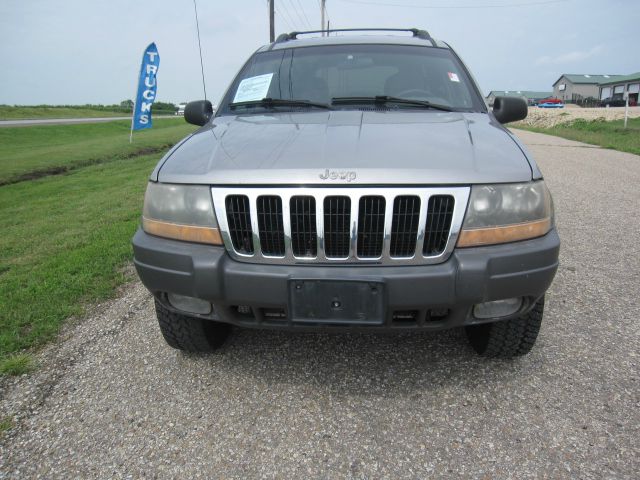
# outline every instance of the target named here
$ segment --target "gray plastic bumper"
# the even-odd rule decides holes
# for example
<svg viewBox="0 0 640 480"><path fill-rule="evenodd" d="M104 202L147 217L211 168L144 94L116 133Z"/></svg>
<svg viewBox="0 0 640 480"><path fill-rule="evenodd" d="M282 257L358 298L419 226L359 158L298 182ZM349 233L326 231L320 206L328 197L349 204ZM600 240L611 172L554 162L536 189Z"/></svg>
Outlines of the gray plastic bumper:
<svg viewBox="0 0 640 480"><path fill-rule="evenodd" d="M438 265L415 266L375 266L271 265L242 263L232 260L223 248L169 240L149 235L139 229L133 239L134 263L143 284L161 301L167 305L165 293L170 292L208 300L215 305L215 312L209 318L239 325L269 328L330 328L338 325L302 323L291 321L291 282L298 279L375 282L384 286L384 321L365 328L445 328L480 322L471 315L472 305L483 302L516 297L524 297L523 307L513 316L522 314L549 288L557 269L560 241L555 229L541 238L503 245L455 250L447 261ZM251 314L243 314L238 313L238 306L250 306ZM280 319L268 314L275 310L284 312ZM363 326L353 322L352 327Z"/></svg>

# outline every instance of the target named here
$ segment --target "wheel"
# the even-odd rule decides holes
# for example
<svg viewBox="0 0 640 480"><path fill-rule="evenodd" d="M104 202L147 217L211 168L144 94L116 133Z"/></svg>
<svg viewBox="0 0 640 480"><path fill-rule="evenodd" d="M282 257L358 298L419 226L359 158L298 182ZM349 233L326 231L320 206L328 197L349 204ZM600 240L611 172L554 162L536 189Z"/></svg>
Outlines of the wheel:
<svg viewBox="0 0 640 480"><path fill-rule="evenodd" d="M467 338L476 352L482 356L497 358L511 358L527 354L535 344L542 322L544 306L544 295L528 313L513 319L466 327Z"/></svg>
<svg viewBox="0 0 640 480"><path fill-rule="evenodd" d="M230 332L231 326L227 324L202 319L179 314L168 310L155 299L155 309L161 332L165 340L171 347L188 352L211 352L222 346Z"/></svg>

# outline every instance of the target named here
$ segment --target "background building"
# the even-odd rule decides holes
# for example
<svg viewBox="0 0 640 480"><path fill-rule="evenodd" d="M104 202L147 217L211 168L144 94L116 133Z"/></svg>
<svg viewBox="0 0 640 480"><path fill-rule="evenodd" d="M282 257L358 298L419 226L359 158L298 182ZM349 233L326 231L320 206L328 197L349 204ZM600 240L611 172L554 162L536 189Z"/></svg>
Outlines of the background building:
<svg viewBox="0 0 640 480"><path fill-rule="evenodd" d="M562 100L566 103L582 103L583 100L589 99L598 100L600 92L600 83L611 80L612 81L621 76L619 75L603 75L581 74L562 74L558 80L553 83L553 96Z"/></svg>
<svg viewBox="0 0 640 480"><path fill-rule="evenodd" d="M512 90L510 91L492 91L487 95L486 100L489 105L493 105L494 97L501 96L512 96L521 97L525 99L529 105L532 105L538 103L538 101L551 96L552 92L527 91L521 90Z"/></svg>
<svg viewBox="0 0 640 480"><path fill-rule="evenodd" d="M629 100L629 105L634 106L638 105L638 97L640 90L640 71L632 74L618 77L609 81L602 82L599 87L599 94L598 98L602 100L610 98L615 99L620 99L624 98L624 94L628 92Z"/></svg>

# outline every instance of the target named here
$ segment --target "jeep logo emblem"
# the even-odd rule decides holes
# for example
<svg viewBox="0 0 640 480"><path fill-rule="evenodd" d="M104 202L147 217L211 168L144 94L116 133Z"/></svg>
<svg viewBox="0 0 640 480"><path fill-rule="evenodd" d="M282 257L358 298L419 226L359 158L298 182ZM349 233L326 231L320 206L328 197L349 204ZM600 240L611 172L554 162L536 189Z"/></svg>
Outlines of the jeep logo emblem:
<svg viewBox="0 0 640 480"><path fill-rule="evenodd" d="M325 172L319 175L320 179L325 180L339 180L337 179L345 180L348 182L355 180L357 175L355 171L338 171L326 169Z"/></svg>

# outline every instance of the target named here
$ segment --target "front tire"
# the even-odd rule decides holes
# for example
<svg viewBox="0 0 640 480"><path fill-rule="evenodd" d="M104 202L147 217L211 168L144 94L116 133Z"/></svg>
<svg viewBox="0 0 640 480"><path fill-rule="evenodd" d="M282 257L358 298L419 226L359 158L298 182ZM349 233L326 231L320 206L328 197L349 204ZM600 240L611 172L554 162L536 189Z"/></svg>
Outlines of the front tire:
<svg viewBox="0 0 640 480"><path fill-rule="evenodd" d="M167 344L174 348L188 352L212 352L221 347L228 337L231 330L231 326L226 324L184 315L173 312L167 309L156 299L155 304L156 313L161 332Z"/></svg>
<svg viewBox="0 0 640 480"><path fill-rule="evenodd" d="M482 356L496 358L512 358L527 354L533 347L536 341L542 321L544 308L544 295L528 313L514 319L498 321L491 323L469 326L465 328L469 342L475 351Z"/></svg>

